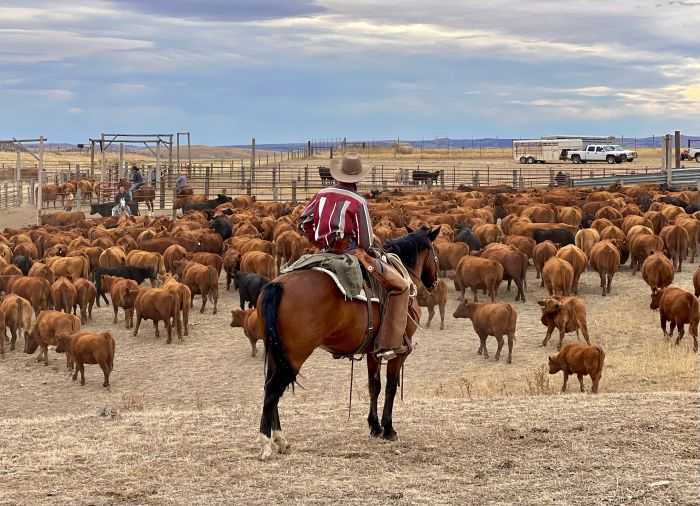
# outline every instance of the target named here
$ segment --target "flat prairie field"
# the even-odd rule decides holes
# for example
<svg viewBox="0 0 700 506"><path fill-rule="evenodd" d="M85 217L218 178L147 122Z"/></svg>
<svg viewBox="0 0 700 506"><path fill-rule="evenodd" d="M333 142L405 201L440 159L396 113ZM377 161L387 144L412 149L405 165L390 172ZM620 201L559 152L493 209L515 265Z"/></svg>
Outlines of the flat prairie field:
<svg viewBox="0 0 700 506"><path fill-rule="evenodd" d="M296 392L287 391L280 404L281 423L292 446L289 454L275 454L270 462L259 462L257 438L263 387L262 343L255 358L241 328L230 328L230 310L238 306L238 292L227 292L222 275L217 315L213 315L210 303L200 315L200 297L196 295L188 337L165 344L164 330L157 340L150 321L143 322L136 338L124 326L122 311L114 325L112 307L95 308L85 330L112 332L117 344L110 388L102 388L102 373L97 365L85 366L86 385L71 380L63 356L50 349L48 367L23 352L23 338L0 362L0 505L83 504L381 504L698 504L700 471L698 361L689 332L678 347L662 337L658 313L649 309L649 287L625 265L613 279L611 295L602 298L596 272L583 272L578 293L586 304L590 340L606 349L606 362L598 396L590 394L590 378L584 378L587 393L579 393L576 377L570 378L568 392L561 395L562 374L547 374L547 356L556 353L557 332L544 349L541 345L545 333L537 301L546 295L531 266L527 273L526 303L514 302L515 290L507 291L503 282L497 300L513 304L519 315L512 364L494 360L495 339L488 338L489 360L477 354L478 342L470 321L451 317L459 301L450 279L444 331L438 314L427 329L425 308L414 351L404 367L403 399L395 401L394 424L400 439L393 443L371 438L366 422L368 399L364 361L355 363L352 410L348 413L351 372L349 363L318 350L303 367ZM21 207L0 214L0 228L33 222L35 210ZM692 273L697 265L688 261L673 283L692 292ZM577 342L573 332L563 342Z"/></svg>

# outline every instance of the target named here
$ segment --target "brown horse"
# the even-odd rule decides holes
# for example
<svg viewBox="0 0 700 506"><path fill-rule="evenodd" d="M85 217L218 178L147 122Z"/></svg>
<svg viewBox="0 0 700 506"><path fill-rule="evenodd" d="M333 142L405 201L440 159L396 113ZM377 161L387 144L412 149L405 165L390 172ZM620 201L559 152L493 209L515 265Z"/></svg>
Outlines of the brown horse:
<svg viewBox="0 0 700 506"><path fill-rule="evenodd" d="M369 381L370 407L368 422L372 436L393 440L398 437L392 423L392 410L400 372L406 356L399 356L387 362L387 380L381 425L377 413L377 402L381 387L380 373L381 361L374 358L372 344L381 325L381 315L377 304L372 304L372 339L366 342L369 312L367 303L358 301L346 301L332 280L325 274L312 270L300 270L281 275L263 289L257 307L257 311L261 335L265 335L267 369L259 439L262 448L260 458L265 460L271 457L273 442L280 453L285 453L289 446L282 432L278 410L278 403L285 389L296 381L296 377L305 360L319 347L336 355L366 354ZM390 242L384 247L388 253L395 253L405 265L414 283L421 283L431 291L437 284L438 262L432 243L439 233L439 228L432 230L426 227ZM409 317L405 333L410 339L418 327Z"/></svg>
<svg viewBox="0 0 700 506"><path fill-rule="evenodd" d="M137 190L133 192L133 201L137 203L141 202L145 202L148 210L152 212L154 209L153 203L155 199L155 188L148 186L142 186ZM131 187L131 185L127 180L123 179L119 181L118 186L123 186L127 189Z"/></svg>

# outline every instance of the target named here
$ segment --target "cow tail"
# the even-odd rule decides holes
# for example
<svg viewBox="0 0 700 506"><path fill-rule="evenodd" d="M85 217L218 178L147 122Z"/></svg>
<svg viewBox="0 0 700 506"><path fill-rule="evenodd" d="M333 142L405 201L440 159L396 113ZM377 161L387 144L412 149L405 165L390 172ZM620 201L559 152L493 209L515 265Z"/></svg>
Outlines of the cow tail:
<svg viewBox="0 0 700 506"><path fill-rule="evenodd" d="M506 306L508 307L509 315L509 323L513 322L513 328L517 327L515 326L516 322L517 314L514 308L509 304ZM516 337L517 336L513 335L513 341L516 341Z"/></svg>
<svg viewBox="0 0 700 506"><path fill-rule="evenodd" d="M599 356L598 374L599 378L601 378L603 369L604 368L605 354L604 350L598 344L594 347L598 350Z"/></svg>
<svg viewBox="0 0 700 506"><path fill-rule="evenodd" d="M209 282L208 297L210 302L214 303L214 294L218 300L218 278L216 270L212 267L208 267L209 278Z"/></svg>
<svg viewBox="0 0 700 506"><path fill-rule="evenodd" d="M259 325L263 335L266 351L265 360L271 362L266 366L270 372L277 376L278 386L283 389L292 384L293 389L296 382L297 372L286 357L281 337L278 330L278 313L279 305L283 297L283 284L278 282L271 282L263 288L257 311L260 318ZM268 381L272 380L271 376Z"/></svg>
<svg viewBox="0 0 700 506"><path fill-rule="evenodd" d="M21 299L18 297L16 301L18 316L19 328L21 328L25 333L29 331L29 329L25 329L23 323L24 322L23 315L23 305ZM0 336L0 338L4 338L4 336Z"/></svg>
<svg viewBox="0 0 700 506"><path fill-rule="evenodd" d="M86 279L88 278L89 274L89 260L85 258L83 258L83 262L82 277Z"/></svg>
<svg viewBox="0 0 700 506"><path fill-rule="evenodd" d="M105 338L107 341L109 351L107 363L110 371L111 372L113 368L113 363L115 352L115 341L113 337L112 337L110 333L104 333Z"/></svg>

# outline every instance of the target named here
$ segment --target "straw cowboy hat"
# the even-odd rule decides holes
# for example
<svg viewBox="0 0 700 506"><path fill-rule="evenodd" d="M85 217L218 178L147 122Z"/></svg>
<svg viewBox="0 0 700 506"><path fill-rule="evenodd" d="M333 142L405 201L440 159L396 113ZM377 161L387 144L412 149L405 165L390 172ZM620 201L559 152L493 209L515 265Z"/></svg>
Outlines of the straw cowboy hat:
<svg viewBox="0 0 700 506"><path fill-rule="evenodd" d="M347 152L342 159L332 159L330 165L330 172L332 177L339 182L350 183L355 183L365 178L373 166L363 164L358 153L354 152Z"/></svg>

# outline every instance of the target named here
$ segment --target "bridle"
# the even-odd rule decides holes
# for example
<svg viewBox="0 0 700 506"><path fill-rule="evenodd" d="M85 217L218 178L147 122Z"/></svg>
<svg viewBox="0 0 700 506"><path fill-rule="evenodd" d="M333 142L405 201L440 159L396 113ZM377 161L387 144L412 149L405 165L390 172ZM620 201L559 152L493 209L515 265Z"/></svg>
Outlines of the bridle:
<svg viewBox="0 0 700 506"><path fill-rule="evenodd" d="M430 254L432 255L435 265L435 269L436 275L435 280L430 287L426 286L423 281L422 276L420 276L412 269L407 269L408 272L418 281L423 285L431 295L437 287L439 280L437 273L439 273L439 262L437 254L431 240L430 247Z"/></svg>

